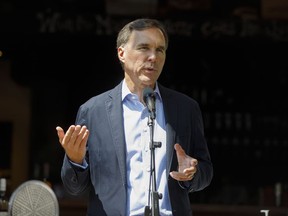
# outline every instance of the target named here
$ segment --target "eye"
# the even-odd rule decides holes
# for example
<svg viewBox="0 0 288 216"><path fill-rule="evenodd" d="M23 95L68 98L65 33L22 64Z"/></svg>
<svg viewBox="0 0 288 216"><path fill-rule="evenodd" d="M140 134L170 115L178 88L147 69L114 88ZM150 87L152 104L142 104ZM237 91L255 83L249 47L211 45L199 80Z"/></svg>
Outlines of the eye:
<svg viewBox="0 0 288 216"><path fill-rule="evenodd" d="M141 50L148 50L149 49L148 46L142 45L144 46L139 46L138 49Z"/></svg>
<svg viewBox="0 0 288 216"><path fill-rule="evenodd" d="M165 49L162 47L158 48L157 47L157 52L164 53L165 53Z"/></svg>

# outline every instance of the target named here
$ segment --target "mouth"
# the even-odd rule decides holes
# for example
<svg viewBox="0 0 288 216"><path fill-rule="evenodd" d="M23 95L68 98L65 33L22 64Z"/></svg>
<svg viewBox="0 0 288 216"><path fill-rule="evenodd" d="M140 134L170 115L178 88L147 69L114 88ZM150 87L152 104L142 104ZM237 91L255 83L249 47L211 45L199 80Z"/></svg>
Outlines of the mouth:
<svg viewBox="0 0 288 216"><path fill-rule="evenodd" d="M144 68L145 71L149 73L153 73L157 71L155 68L151 67L148 67Z"/></svg>

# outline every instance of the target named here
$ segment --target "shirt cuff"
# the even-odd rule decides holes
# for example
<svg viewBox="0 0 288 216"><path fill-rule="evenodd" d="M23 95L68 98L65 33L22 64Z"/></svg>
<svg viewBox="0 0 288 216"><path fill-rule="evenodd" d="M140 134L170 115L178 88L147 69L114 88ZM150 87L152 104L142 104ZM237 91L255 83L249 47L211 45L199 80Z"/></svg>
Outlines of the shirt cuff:
<svg viewBox="0 0 288 216"><path fill-rule="evenodd" d="M79 168L84 169L86 169L88 166L88 164L85 159L82 164L78 164L73 162L70 160L69 160L72 165Z"/></svg>

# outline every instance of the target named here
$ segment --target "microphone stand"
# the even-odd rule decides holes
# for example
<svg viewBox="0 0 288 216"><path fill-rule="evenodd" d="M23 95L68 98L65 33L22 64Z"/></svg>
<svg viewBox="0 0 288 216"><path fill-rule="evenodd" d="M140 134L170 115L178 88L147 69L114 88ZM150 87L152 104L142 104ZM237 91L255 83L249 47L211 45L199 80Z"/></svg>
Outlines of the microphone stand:
<svg viewBox="0 0 288 216"><path fill-rule="evenodd" d="M162 197L162 194L158 193L156 190L156 179L155 160L155 148L160 147L161 147L161 142L155 142L153 141L154 131L154 125L155 113L150 111L150 115L148 119L148 123L147 123L150 129L150 144L149 144L151 156L150 159L151 160L150 167L150 172L149 189L152 202L152 212L150 206L150 197L148 197L148 206L145 207L145 216L160 216L159 205L159 199L163 198ZM152 192L151 189L151 179L152 181Z"/></svg>

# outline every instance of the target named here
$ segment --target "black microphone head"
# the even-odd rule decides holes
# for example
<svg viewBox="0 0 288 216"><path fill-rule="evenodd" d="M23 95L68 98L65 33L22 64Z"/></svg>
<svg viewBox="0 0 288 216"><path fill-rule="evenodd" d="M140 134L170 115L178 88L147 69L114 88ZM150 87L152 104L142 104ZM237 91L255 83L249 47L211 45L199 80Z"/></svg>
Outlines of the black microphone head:
<svg viewBox="0 0 288 216"><path fill-rule="evenodd" d="M152 96L153 97L154 96L154 92L153 92L152 88L148 87L145 87L143 91L143 100L146 105L147 105L147 101L148 97Z"/></svg>
<svg viewBox="0 0 288 216"><path fill-rule="evenodd" d="M145 87L147 88L144 88L143 93L143 100L145 104L148 108L149 112L152 113L152 118L155 118L155 113L156 109L155 104L155 98L156 100L155 95L153 89L149 87Z"/></svg>

